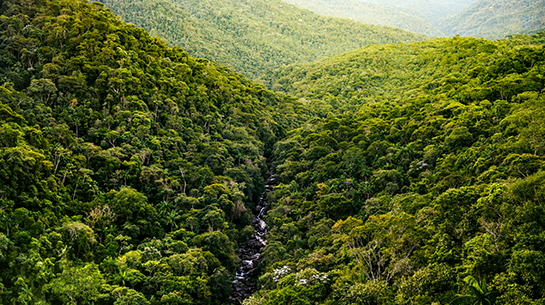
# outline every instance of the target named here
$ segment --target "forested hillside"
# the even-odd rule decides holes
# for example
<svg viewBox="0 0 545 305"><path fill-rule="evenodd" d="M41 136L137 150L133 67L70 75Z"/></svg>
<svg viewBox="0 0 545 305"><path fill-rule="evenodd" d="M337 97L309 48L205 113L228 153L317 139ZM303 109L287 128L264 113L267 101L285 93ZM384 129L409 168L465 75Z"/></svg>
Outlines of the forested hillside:
<svg viewBox="0 0 545 305"><path fill-rule="evenodd" d="M2 1L0 9L0 284L0 304L228 304L236 261L235 250L238 242L251 232L251 208L263 189L263 179L269 172L265 157L274 143L296 124L302 107L286 98L282 98L236 73L205 60L193 58L179 48L170 48L160 39L152 37L142 29L125 23L100 4L77 0L33 1Z"/></svg>
<svg viewBox="0 0 545 305"><path fill-rule="evenodd" d="M540 34L534 37L518 36L512 39L494 42L488 40L458 37L404 45L371 46L312 64L296 65L278 71L271 78L272 88L295 94L310 107L322 109L323 115L304 124L275 145L273 156L277 179L281 182L270 194L271 208L266 219L270 227L268 244L262 257L267 270L260 279L264 288L245 304L463 304L479 300L485 304L541 304L545 289L543 282L544 243L545 157L545 77L545 35Z"/></svg>
<svg viewBox="0 0 545 305"><path fill-rule="evenodd" d="M392 28L368 25L343 19L320 16L307 10L300 9L279 0L184 0L180 1L166 0L101 0L105 5L126 21L142 27L153 35L162 37L171 45L181 47L191 55L205 58L226 65L234 70L254 79L258 79L263 73L287 64L313 61L317 59L355 49L370 44L378 44L424 40L424 36Z"/></svg>
<svg viewBox="0 0 545 305"><path fill-rule="evenodd" d="M545 29L545 1L541 0L518 0L514 1L506 0L480 0L475 3L463 11L448 18L440 25L440 29L447 35L456 35L482 37L492 39L499 39L503 38L507 35L519 33L526 33Z"/></svg>
<svg viewBox="0 0 545 305"><path fill-rule="evenodd" d="M148 304L238 304L231 297L239 261L235 250L253 233L252 220L269 174L268 211L263 210L268 232L260 263L262 267L256 293L243 304L385 304L462 304L466 303L543 305L545 270L545 33L494 41L463 37L369 46L311 63L289 65L263 74L264 86L209 60L196 58L114 15L100 3L89 4L84 0L3 0L0 7L0 304ZM286 22L284 32L298 28Z"/></svg>

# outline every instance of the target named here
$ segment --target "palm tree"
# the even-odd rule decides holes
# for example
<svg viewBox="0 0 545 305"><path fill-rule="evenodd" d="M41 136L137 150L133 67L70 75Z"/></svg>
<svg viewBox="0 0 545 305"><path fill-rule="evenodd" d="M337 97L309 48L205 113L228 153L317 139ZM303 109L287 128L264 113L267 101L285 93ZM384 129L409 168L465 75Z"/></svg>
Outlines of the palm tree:
<svg viewBox="0 0 545 305"><path fill-rule="evenodd" d="M472 305L493 305L498 294L498 291L488 291L485 279L481 283L472 276L468 276L463 280L466 282L471 293L471 295L467 295L458 297L449 303L452 305L461 305L465 304Z"/></svg>

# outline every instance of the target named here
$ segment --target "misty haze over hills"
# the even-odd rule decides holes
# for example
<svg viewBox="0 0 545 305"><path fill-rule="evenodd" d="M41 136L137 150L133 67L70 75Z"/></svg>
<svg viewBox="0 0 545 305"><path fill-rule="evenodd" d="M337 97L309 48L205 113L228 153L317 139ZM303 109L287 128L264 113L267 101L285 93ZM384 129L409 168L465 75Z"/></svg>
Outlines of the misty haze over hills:
<svg viewBox="0 0 545 305"><path fill-rule="evenodd" d="M485 0L444 1L440 0L387 0L383 1L375 0L285 0L287 2L303 8L309 9L319 14L347 18L366 23L393 26L410 31L433 36L452 36L458 34L465 36L483 37L494 39L499 39L511 34L530 32L544 27L544 1L530 0L519 0L513 1L501 0L497 1Z"/></svg>
<svg viewBox="0 0 545 305"><path fill-rule="evenodd" d="M536 32L545 28L545 0L522 0L512 1L480 0L462 11L445 19L443 23L439 26L443 33L449 36L458 34L464 36L473 36L494 39L502 38L511 34Z"/></svg>

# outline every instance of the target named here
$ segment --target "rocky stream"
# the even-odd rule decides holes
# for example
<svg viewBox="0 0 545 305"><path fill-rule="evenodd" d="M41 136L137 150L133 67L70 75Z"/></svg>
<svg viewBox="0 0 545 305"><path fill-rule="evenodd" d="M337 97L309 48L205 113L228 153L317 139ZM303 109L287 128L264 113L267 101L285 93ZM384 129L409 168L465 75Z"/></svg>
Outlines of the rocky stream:
<svg viewBox="0 0 545 305"><path fill-rule="evenodd" d="M276 184L276 179L272 174L265 183L265 190L261 196L258 204L256 208L256 214L253 218L253 224L255 231L245 242L241 244L237 251L239 259L241 263L236 272L236 277L233 283L233 293L230 298L233 304L242 304L243 300L253 294L257 289L257 283L260 272L260 256L266 245L267 226L263 218L268 206L266 199L268 194Z"/></svg>

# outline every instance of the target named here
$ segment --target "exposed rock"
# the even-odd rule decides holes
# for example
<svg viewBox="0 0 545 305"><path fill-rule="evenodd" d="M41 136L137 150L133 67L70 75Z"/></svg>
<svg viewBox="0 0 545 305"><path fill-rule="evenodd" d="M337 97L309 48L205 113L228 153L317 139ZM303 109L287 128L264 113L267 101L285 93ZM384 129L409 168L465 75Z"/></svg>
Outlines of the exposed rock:
<svg viewBox="0 0 545 305"><path fill-rule="evenodd" d="M233 282L233 293L230 298L233 304L242 304L243 300L247 298L257 290L257 285L258 277L260 273L259 258L267 243L265 238L267 233L267 226L265 222L262 218L266 212L268 204L265 200L269 192L273 189L276 184L276 179L271 175L266 182L264 192L260 198L258 206L256 208L257 215L254 216L253 223L255 231L245 242L241 244L237 251L239 259L241 263L236 272L236 276Z"/></svg>

